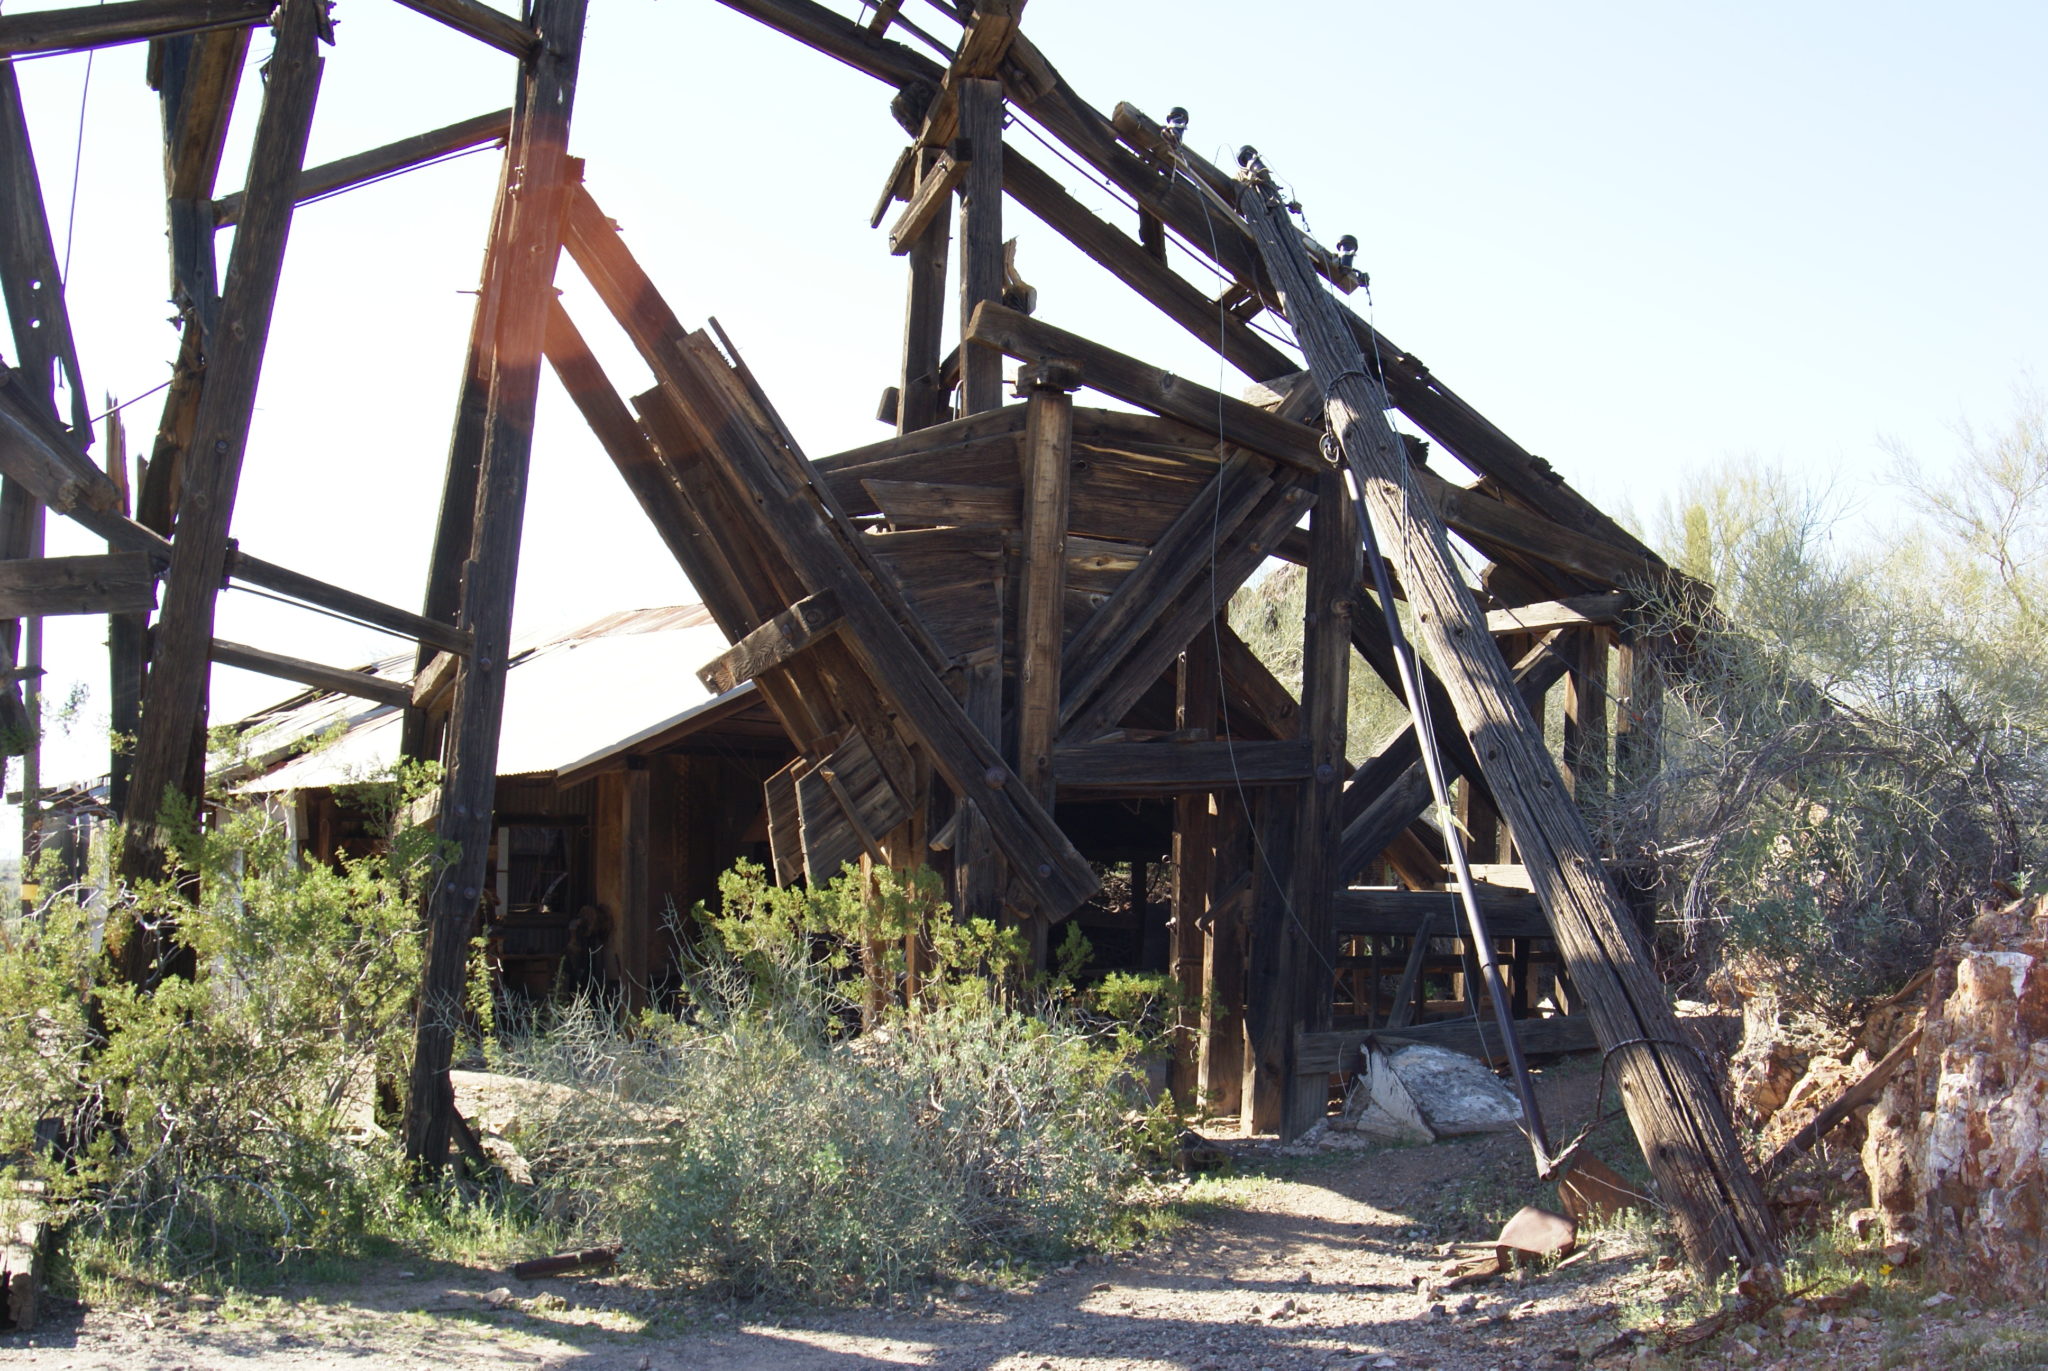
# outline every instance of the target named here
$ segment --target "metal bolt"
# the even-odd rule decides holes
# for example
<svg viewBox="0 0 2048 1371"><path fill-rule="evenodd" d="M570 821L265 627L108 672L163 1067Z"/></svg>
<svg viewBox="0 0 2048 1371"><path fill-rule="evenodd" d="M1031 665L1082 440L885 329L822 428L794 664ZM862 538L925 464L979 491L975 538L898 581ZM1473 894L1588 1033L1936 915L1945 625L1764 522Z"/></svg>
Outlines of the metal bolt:
<svg viewBox="0 0 2048 1371"><path fill-rule="evenodd" d="M1038 875L1043 878L1049 878L1053 872L1052 866L1048 863L1040 863L1037 868Z"/></svg>
<svg viewBox="0 0 2048 1371"><path fill-rule="evenodd" d="M229 451L230 445L226 439L218 439L214 445L214 451L218 454L225 454Z"/></svg>
<svg viewBox="0 0 2048 1371"><path fill-rule="evenodd" d="M465 887L464 894L465 898L472 899L476 899L480 893L477 887Z"/></svg>

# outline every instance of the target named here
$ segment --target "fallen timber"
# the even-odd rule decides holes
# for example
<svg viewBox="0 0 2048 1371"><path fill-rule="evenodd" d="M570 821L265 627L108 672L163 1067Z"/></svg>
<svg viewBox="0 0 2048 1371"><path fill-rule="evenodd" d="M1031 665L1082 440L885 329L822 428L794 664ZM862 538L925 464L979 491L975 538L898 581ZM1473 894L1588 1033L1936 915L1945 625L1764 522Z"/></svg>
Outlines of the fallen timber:
<svg viewBox="0 0 2048 1371"><path fill-rule="evenodd" d="M887 85L906 140L870 219L906 266L905 320L881 413L889 438L808 459L723 331L685 329L590 193L568 144L583 4L543 0L525 23L475 0L403 0L412 9L516 60L512 108L304 168L325 9L286 0L246 185L216 198L213 184L250 33L271 11L221 0L137 0L0 19L0 42L56 50L151 38L163 103L173 291L186 332L147 471L133 493L83 457L83 409L68 428L34 395L0 394L0 462L13 505L56 508L107 540L103 557L9 562L0 614L109 613L119 719L142 718L133 795L114 758L116 807L143 833L167 790L197 794L195 721L213 661L404 709L405 755L446 765L435 823L459 854L434 892L404 1145L421 1168L441 1166L458 1134L445 1082L454 1005L485 884L512 603L541 363L553 372L730 645L699 676L719 693L753 686L791 756L758 796L774 869L782 880L830 878L844 861L937 867L957 910L1026 930L1033 942L1094 899L1105 866L1172 859L1171 915L1143 931L1190 999L1174 1088L1290 1138L1319 1118L1365 1031L1488 1044L1468 1025L1419 1022L1441 976L1468 977L1477 949L1456 934L1416 733L1397 729L1362 759L1344 755L1350 658L1394 681L1390 641L1359 560L1359 509L1324 451L1320 404L1371 427L1388 402L1427 436L1372 448L1368 516L1458 536L1488 560L1483 611L1441 566L1400 566L1397 593L1423 620L1436 668L1423 683L1477 863L1528 872L1534 892L1488 885L1482 898L1521 1013L1554 987L1574 1013L1524 1022L1538 1051L1606 1043L1667 1192L1690 1217L1725 1204L1727 1227L1694 1235L1696 1256L1769 1258L1768 1229L1729 1169L1724 1122L1699 1106L1697 1074L1673 1050L1656 983L1571 808L1618 768L1654 766L1657 672L1683 666L1638 621L1645 587L1695 589L1345 304L1353 270L1131 105L1106 116L1076 93L1020 30L1020 2L937 7L961 32L941 62L895 40L904 6L884 3L861 23L806 0L724 1ZM227 535L291 213L313 196L496 141L505 144L425 591L417 614L257 559ZM1017 272L1016 241L1043 226L1259 384L1244 399L1199 385L1041 316ZM411 679L354 672L217 639L213 600L231 578L414 640ZM1300 686L1283 683L1230 626L1230 598L1277 556L1304 568ZM552 287L562 247L591 286L652 377L622 394ZM1109 223L1003 138L1016 116L1138 204L1136 225ZM1563 682L1563 773L1525 736ZM1228 278L1215 296L1170 265L1169 234ZM1295 326L1313 366L1250 322L1265 311ZM224 288L214 281L213 229L238 227ZM1094 829L1110 811L1141 832L1121 854ZM138 981L169 971L144 947L129 962ZM47 285L54 272L7 259L9 274ZM614 763L645 801L650 775ZM1572 994L1550 979L1561 942Z"/></svg>
<svg viewBox="0 0 2048 1371"><path fill-rule="evenodd" d="M1614 1059L1624 1103L1694 1260L1704 1268L1734 1260L1745 1268L1774 1269L1780 1260L1774 1225L1705 1065L1685 1042L1632 918L1604 874L1590 833L1576 808L1562 800L1565 785L1450 553L1445 528L1418 491L1404 451L1384 418L1387 396L1302 255L1280 197L1256 175L1242 188L1239 207L1252 225L1285 311L1324 392L1329 425L1381 545L1399 550L1399 577L1416 607L1417 634L1438 668L1482 769L1495 776L1493 790L1526 858L1539 897L1605 1051Z"/></svg>

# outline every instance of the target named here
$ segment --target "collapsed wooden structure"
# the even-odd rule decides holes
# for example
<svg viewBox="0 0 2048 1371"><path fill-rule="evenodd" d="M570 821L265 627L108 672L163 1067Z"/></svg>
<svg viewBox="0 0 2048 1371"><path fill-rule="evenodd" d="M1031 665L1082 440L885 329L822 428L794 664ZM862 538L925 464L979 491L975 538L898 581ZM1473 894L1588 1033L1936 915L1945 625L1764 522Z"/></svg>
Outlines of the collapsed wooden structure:
<svg viewBox="0 0 2048 1371"><path fill-rule="evenodd" d="M1395 935L1412 949L1387 1017L1402 1015L1433 934L1455 934L1414 729L1399 729L1364 759L1344 755L1352 657L1393 683L1392 647L1361 564L1361 511L1391 549L1430 654L1433 733L1462 784L1475 859L1522 864L1540 913L1500 901L1509 936L1553 934L1575 996L1614 1064L1645 1151L1702 1260L1772 1261L1771 1228L1718 1102L1670 1017L1641 940L1570 801L1653 736L1658 649L1630 618L1639 595L1674 578L1658 558L1332 294L1356 288L1350 253L1308 239L1258 176L1229 176L1181 144L1181 120L1090 107L1018 29L1023 0L932 0L915 21L889 0L857 22L809 0L722 1L881 82L909 139L874 215L909 274L900 368L885 400L897 437L811 460L724 335L683 326L600 207L569 147L585 0L537 0L520 20L471 0L401 0L517 60L514 107L324 167L302 166L330 22L321 0L123 1L0 19L0 57L149 39L164 111L166 192L185 353L139 490L88 461L85 415L54 412L52 377L78 372L11 68L0 67L4 272L19 364L0 393L0 558L34 558L40 507L72 515L107 539L106 557L19 561L0 578L0 617L76 611L110 614L116 727L137 741L114 765L130 877L158 872L154 825L168 794L197 792L208 663L221 661L404 704L407 754L446 763L436 823L456 854L434 890L405 1145L429 1166L448 1154L453 1027L482 884L526 477L542 363L551 366L733 645L703 673L714 690L754 680L799 755L766 786L777 873L818 877L853 859L943 867L961 914L1011 920L1041 936L1098 886L1066 808L1106 796L1171 804L1173 967L1197 1008L1179 1083L1290 1137L1326 1111L1330 1079L1357 1043L1332 1021L1342 942ZM501 137L506 146L422 611L401 610L240 553L227 536L293 206L311 195ZM1014 205L1060 235L1257 383L1257 402L1225 396L1046 322L1005 262L1005 212ZM409 688L216 640L213 599L231 577L414 639L420 648ZM1302 688L1290 693L1229 629L1230 596L1274 556L1306 568ZM550 286L564 248L637 349L656 384L622 398ZM213 185L229 105L254 25L276 32L246 186L225 197ZM1131 232L1099 219L1003 136L1020 117L1139 207ZM156 932L131 929L119 952L137 982L181 971ZM1529 706L1568 680L1563 764L1545 754ZM1479 479L1455 482L1384 422L1389 406ZM1214 298L1168 265L1169 235L1232 283ZM1489 560L1479 604L1452 562L1445 528ZM213 268L212 229L239 225L224 276ZM1384 864L1409 891L1362 887ZM1259 316L1286 321L1307 364Z"/></svg>

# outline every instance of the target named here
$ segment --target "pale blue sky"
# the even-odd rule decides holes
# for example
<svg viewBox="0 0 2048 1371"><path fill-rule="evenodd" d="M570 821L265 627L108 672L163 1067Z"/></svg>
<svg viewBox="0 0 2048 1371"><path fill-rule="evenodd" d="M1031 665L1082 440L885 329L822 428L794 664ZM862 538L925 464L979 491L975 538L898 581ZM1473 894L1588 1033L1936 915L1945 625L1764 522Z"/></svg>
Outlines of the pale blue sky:
<svg viewBox="0 0 2048 1371"><path fill-rule="evenodd" d="M1885 437L1945 464L1958 419L1996 427L2048 352L2048 273L2041 264L2048 112L2040 81L2048 8L2036 4L1398 5L1032 3L1025 29L1092 103L1191 110L1190 143L1222 163L1249 141L1294 188L1319 236L1358 235L1383 330L1596 500L1649 513L1690 473L1751 454L1840 486L1887 516ZM882 86L706 0L593 0L573 142L592 188L688 324L716 313L813 453L883 437L871 415L893 372L904 278L865 217L901 142ZM252 552L406 606L417 604L494 172L484 153L303 208L297 220L234 533ZM84 133L69 291L89 388L127 398L163 381L177 341L168 327L155 109L139 45L96 56ZM529 628L690 597L687 586L550 378L542 407L518 611ZM512 62L386 0L340 0L310 157L317 162L510 103ZM1015 210L1022 273L1039 288L1041 316L1214 385L1215 357ZM19 65L60 250L71 199L83 56ZM86 710L49 751L52 777L103 770L103 620L51 621L51 694L88 683ZM221 636L342 664L396 649L396 642L237 593L222 598ZM565 298L630 393L648 382L569 270ZM285 694L279 683L224 669L215 671L216 719ZM221 190L236 187L258 98L252 61ZM146 447L158 400L130 409L133 444ZM1129 228L1125 211L1066 175L1087 201ZM67 527L53 530L52 551L93 550ZM1030 134L1012 130L1016 146L1052 165Z"/></svg>

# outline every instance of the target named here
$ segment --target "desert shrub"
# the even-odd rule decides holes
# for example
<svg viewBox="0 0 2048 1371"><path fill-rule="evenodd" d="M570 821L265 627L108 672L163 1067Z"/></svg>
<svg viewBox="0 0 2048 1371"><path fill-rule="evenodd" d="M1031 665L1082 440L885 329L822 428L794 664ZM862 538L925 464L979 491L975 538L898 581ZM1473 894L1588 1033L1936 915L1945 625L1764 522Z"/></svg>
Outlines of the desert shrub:
<svg viewBox="0 0 2048 1371"><path fill-rule="evenodd" d="M1896 987L1973 918L1977 903L2048 857L2048 681L2038 657L2048 633L2048 544L2039 515L2048 504L2048 446L2037 401L2004 436L1972 445L1956 472L1939 485L1916 473L1920 520L1873 546L1836 537L1837 502L1765 468L1738 467L1700 484L1667 516L1661 539L1675 563L1713 585L1714 606L1655 597L1649 634L1672 643L1659 772L1619 789L1602 819L1618 849L1656 872L1671 900L1676 949L1694 972L1725 969L1737 988L1826 1015Z"/></svg>
<svg viewBox="0 0 2048 1371"><path fill-rule="evenodd" d="M57 890L38 910L0 920L0 1157L12 1171L38 1174L64 1212L75 1248L164 1277L233 1277L303 1252L348 1250L398 1221L407 1204L393 1148L379 1140L374 1103L376 1081L403 1080L419 954L415 889L432 856L426 835L401 836L384 854L327 866L296 863L281 824L255 809L182 829L173 840L185 876L172 883ZM172 954L187 953L198 973L140 989L119 979L98 945L152 923Z"/></svg>
<svg viewBox="0 0 2048 1371"><path fill-rule="evenodd" d="M1127 1090L1129 1051L1116 1037L1039 1003L1026 1008L1014 940L986 927L954 924L928 873L851 872L819 891L775 890L750 864L727 874L719 913L699 912L709 933L678 1011L644 1016L629 1039L602 1013L574 1012L506 1050L506 1065L556 1091L528 1114L519 1136L550 1206L593 1239L617 1240L648 1275L740 1292L832 1300L867 1297L981 1262L1061 1253L1109 1233L1142 1136L1143 1105ZM900 996L902 967L884 947L917 929L934 950L918 999ZM877 1013L877 984L894 993L893 1004Z"/></svg>

